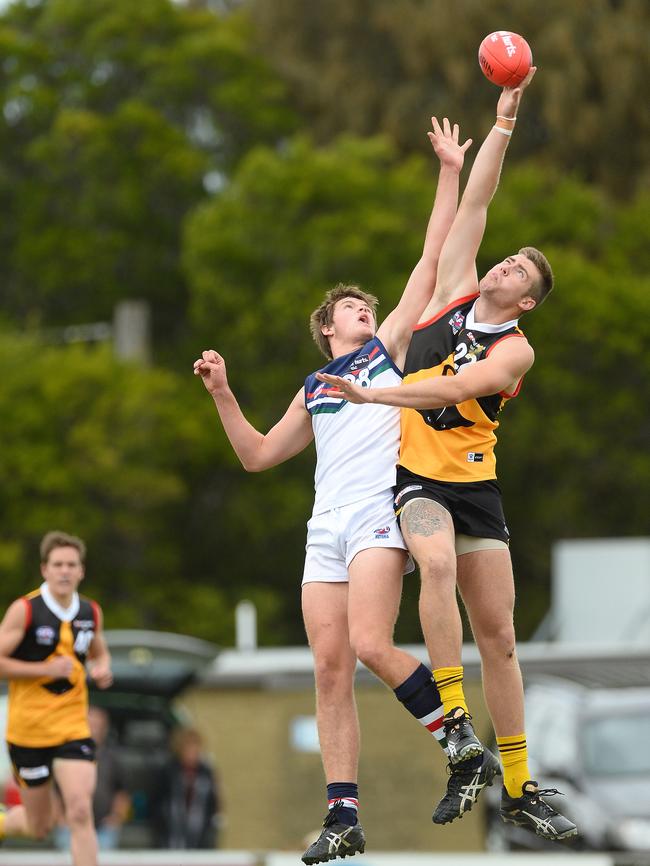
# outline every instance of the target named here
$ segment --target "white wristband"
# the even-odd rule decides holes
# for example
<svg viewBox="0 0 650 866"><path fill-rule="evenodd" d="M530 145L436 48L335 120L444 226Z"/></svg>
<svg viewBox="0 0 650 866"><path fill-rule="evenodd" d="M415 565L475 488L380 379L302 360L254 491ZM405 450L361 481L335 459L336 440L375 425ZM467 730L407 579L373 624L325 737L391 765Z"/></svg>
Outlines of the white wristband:
<svg viewBox="0 0 650 866"><path fill-rule="evenodd" d="M512 130L509 130L495 125L494 124L493 129L502 134L509 137L512 135Z"/></svg>
<svg viewBox="0 0 650 866"><path fill-rule="evenodd" d="M497 114L497 119L500 119L508 121L516 121L516 116L514 117L509 117L498 115Z"/></svg>

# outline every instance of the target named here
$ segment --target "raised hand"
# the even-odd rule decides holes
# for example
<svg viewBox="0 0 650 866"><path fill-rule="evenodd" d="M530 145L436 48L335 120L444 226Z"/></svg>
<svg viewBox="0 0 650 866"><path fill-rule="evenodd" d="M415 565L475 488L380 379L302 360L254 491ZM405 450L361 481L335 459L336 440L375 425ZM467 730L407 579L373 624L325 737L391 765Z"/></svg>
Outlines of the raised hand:
<svg viewBox="0 0 650 866"><path fill-rule="evenodd" d="M463 145L459 144L459 125L455 122L452 127L447 117L443 118L442 128L436 117L432 116L431 120L433 131L427 133L434 150L442 165L459 172L462 168L466 151L472 143L472 139L468 139Z"/></svg>
<svg viewBox="0 0 650 866"><path fill-rule="evenodd" d="M214 350L207 350L202 353L201 358L197 359L194 363L193 367L194 375L200 376L205 386L209 393L215 394L223 390L228 387L227 372L224 359Z"/></svg>
<svg viewBox="0 0 650 866"><path fill-rule="evenodd" d="M516 117L519 104L523 92L531 82L536 71L536 67L532 65L526 77L520 84L515 87L504 87L499 98L497 106L497 115L509 118Z"/></svg>

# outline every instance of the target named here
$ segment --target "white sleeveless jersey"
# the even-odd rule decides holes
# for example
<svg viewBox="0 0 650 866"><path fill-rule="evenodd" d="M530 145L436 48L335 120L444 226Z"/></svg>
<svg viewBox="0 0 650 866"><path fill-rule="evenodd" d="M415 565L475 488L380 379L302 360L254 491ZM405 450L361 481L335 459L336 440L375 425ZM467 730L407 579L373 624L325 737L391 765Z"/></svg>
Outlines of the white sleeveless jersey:
<svg viewBox="0 0 650 866"><path fill-rule="evenodd" d="M358 405L330 397L331 386L317 380L314 373L305 379L305 403L312 420L317 456L315 475L315 498L313 514L353 503L394 486L399 452L400 426L400 409L380 404ZM333 360L319 371L345 377L364 387L389 387L401 384L402 375L380 340L376 336L356 351Z"/></svg>

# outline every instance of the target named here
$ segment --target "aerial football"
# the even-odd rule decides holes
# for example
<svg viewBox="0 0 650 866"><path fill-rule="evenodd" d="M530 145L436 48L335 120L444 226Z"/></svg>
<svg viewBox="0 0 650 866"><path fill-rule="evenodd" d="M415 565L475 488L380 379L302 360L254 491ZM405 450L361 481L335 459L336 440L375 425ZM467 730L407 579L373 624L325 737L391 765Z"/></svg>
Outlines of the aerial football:
<svg viewBox="0 0 650 866"><path fill-rule="evenodd" d="M530 47L524 38L518 34L504 30L494 32L485 37L480 45L478 55L480 65L484 75L497 86L516 87L526 76L532 64L532 53Z"/></svg>

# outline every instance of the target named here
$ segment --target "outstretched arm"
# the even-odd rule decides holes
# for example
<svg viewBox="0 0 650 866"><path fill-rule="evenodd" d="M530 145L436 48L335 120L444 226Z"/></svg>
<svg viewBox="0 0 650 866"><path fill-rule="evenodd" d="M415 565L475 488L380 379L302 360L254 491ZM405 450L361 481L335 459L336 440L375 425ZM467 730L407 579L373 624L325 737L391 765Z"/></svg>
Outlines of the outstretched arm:
<svg viewBox="0 0 650 866"><path fill-rule="evenodd" d="M485 229L488 207L498 186L503 160L514 126L521 97L537 69L532 66L526 78L517 88L503 88L497 104L497 119L482 145L476 157L454 221L442 249L439 262L435 297L427 313L429 317L456 299L474 293L478 285L475 261Z"/></svg>
<svg viewBox="0 0 650 866"><path fill-rule="evenodd" d="M207 390L211 394L227 436L244 469L251 472L261 471L283 462L302 451L313 440L313 431L309 414L304 405L303 388L297 393L281 420L265 435L256 430L246 419L228 383L225 360L215 350L206 350L194 364L194 374L200 376Z"/></svg>
<svg viewBox="0 0 650 866"><path fill-rule="evenodd" d="M431 117L433 130L427 134L440 161L440 170L432 212L428 223L422 255L411 274L399 303L378 329L378 333L399 367L410 340L412 330L431 298L435 287L439 256L444 241L455 217L458 199L459 174L462 168L465 153L471 144L471 139L461 145L458 140L459 136L458 124L451 125L448 119L444 117L442 128L436 118Z"/></svg>
<svg viewBox="0 0 650 866"><path fill-rule="evenodd" d="M464 365L456 375L431 377L394 387L373 389L360 387L341 377L318 373L316 377L332 386L328 394L334 398L342 398L354 403L377 403L405 408L422 409L432 409L456 405L470 399L501 393L512 394L520 380L532 365L534 360L534 352L525 338L519 337L507 340L495 347L488 357L476 363Z"/></svg>

